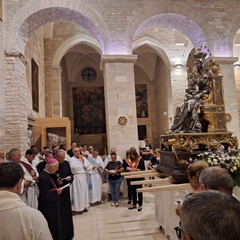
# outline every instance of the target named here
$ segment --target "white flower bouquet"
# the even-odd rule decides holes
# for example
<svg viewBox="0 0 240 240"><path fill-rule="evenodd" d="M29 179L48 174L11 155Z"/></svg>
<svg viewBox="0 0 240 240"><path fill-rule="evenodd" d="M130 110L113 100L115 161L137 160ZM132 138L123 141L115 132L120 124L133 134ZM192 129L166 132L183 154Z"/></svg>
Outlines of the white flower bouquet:
<svg viewBox="0 0 240 240"><path fill-rule="evenodd" d="M207 162L209 166L219 166L219 167L227 169L232 177L236 185L240 187L240 155L238 151L239 150L233 150L225 151L219 150L217 151L207 151L202 153L198 155L198 160L203 160Z"/></svg>

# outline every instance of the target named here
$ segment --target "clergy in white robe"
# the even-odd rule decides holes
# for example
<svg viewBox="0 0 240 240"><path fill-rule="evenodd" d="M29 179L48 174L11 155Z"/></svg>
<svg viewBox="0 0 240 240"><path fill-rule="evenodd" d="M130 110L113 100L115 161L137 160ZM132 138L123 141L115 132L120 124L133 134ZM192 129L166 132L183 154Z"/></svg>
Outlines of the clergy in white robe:
<svg viewBox="0 0 240 240"><path fill-rule="evenodd" d="M39 190L37 184L37 180L38 182L39 175L36 168L32 163L33 159L35 158L36 152L32 149L28 149L25 154L25 156L21 157L20 164L22 167L24 171L24 175L25 187L23 192L20 196L25 203L29 206L33 208L38 209L38 202Z"/></svg>
<svg viewBox="0 0 240 240"><path fill-rule="evenodd" d="M102 179L101 175L104 169L104 163L100 156L98 154L98 150L96 150L94 149L92 153L92 157L87 157L88 161L92 164L92 170L89 171L89 180L88 178L89 184L89 203L92 204L96 203L100 203L102 199Z"/></svg>
<svg viewBox="0 0 240 240"><path fill-rule="evenodd" d="M88 190L87 173L90 169L91 170L92 166L88 160L82 156L79 148L75 148L74 151L74 157L72 157L69 161L70 167L72 172L74 176L74 180L71 186L70 187L70 193L72 205L72 211L79 212L87 211L87 209L89 206Z"/></svg>

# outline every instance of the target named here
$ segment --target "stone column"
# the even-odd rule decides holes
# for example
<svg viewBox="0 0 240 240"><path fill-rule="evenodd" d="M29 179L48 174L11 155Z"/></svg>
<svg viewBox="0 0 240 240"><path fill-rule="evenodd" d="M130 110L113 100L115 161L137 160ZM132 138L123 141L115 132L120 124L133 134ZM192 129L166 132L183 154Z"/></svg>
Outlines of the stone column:
<svg viewBox="0 0 240 240"><path fill-rule="evenodd" d="M117 152L121 157L125 157L126 150L133 146L138 150L138 142L137 121L136 112L135 89L134 68L134 64L138 57L135 55L124 56L120 55L112 56L106 55L101 57L101 69L104 73L104 85L105 99L106 121L107 138L108 146L108 150L112 147L117 147Z"/></svg>
<svg viewBox="0 0 240 240"><path fill-rule="evenodd" d="M231 121L227 122L227 126L228 130L229 131L233 132L233 135L237 136L238 140L240 139L239 126L239 121L238 110L237 101L236 86L234 72L234 67L233 63L237 61L238 59L239 58L231 57L213 57L214 61L219 64L221 72L223 76L223 87L225 108L225 112L230 114L231 116Z"/></svg>
<svg viewBox="0 0 240 240"><path fill-rule="evenodd" d="M22 155L28 146L28 118L27 97L28 85L27 87L25 63L27 63L24 57L21 53L15 52L5 53L5 79L4 83L5 93L5 150L8 151L13 147L22 149Z"/></svg>
<svg viewBox="0 0 240 240"><path fill-rule="evenodd" d="M45 64L44 69L45 67L45 95L46 93L45 100L46 104L45 109L45 116L48 117L61 117L62 115L62 101L61 80L61 72L62 70L60 66L58 67L53 67L52 44L52 43L51 39L44 39L44 48Z"/></svg>
<svg viewBox="0 0 240 240"><path fill-rule="evenodd" d="M169 103L168 114L170 122L169 126L171 127L174 119L175 113L177 106L181 106L184 102L185 94L186 93L185 90L187 87L187 68L180 66L170 67L171 85L171 94L170 96L172 100L170 105Z"/></svg>
<svg viewBox="0 0 240 240"><path fill-rule="evenodd" d="M240 62L238 62L234 64L234 70L235 76L236 86L237 100L238 112L239 122L240 120ZM240 125L240 122L239 123Z"/></svg>
<svg viewBox="0 0 240 240"><path fill-rule="evenodd" d="M61 80L61 74L62 70L61 67L54 67L52 71L52 117L62 117L62 97Z"/></svg>
<svg viewBox="0 0 240 240"><path fill-rule="evenodd" d="M53 89L52 82L52 72L53 70L52 65L53 59L52 54L52 50L51 39L44 39L44 54L45 62L44 60L45 82L45 117L52 117L53 115L53 107L52 94L53 92L52 87Z"/></svg>

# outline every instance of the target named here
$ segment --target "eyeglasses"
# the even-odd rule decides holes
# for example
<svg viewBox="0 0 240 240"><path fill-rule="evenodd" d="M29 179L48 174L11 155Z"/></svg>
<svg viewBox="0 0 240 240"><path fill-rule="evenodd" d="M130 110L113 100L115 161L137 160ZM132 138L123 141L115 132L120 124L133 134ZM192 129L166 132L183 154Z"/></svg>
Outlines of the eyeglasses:
<svg viewBox="0 0 240 240"><path fill-rule="evenodd" d="M181 239L182 235L182 231L181 226L178 226L174 228L175 231L178 239L181 240L182 238Z"/></svg>
<svg viewBox="0 0 240 240"><path fill-rule="evenodd" d="M180 240L184 238L181 238L185 235L183 234L184 232L182 228L180 227L182 226L178 226L174 228L175 231L178 239ZM190 239L191 240L195 240L190 236L189 235Z"/></svg>

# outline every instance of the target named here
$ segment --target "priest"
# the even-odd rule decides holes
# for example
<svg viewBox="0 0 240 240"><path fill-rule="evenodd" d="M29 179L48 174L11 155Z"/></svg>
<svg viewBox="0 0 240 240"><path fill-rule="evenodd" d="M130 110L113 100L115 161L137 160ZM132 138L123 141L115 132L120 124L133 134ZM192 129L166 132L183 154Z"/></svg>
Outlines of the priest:
<svg viewBox="0 0 240 240"><path fill-rule="evenodd" d="M88 192L87 173L92 169L92 165L90 163L81 153L79 148L74 148L74 157L71 158L69 162L71 170L74 175L74 180L72 185L71 186L70 190L72 205L72 211L81 213L89 211L88 210L89 205Z"/></svg>
<svg viewBox="0 0 240 240"><path fill-rule="evenodd" d="M65 151L62 149L57 150L57 151L55 156L59 164L59 169L56 173L55 178L56 176L56 183L58 187L63 187L62 193L58 196L60 196L60 208L62 227L62 239L65 240L69 240L73 239L74 235L73 221L72 217L72 213L70 195L70 190L69 183L70 185L73 181L73 175L70 168L69 162L65 160Z"/></svg>
<svg viewBox="0 0 240 240"><path fill-rule="evenodd" d="M38 207L39 209L47 220L50 231L54 240L63 240L62 237L62 231L60 211L60 198L59 196L62 192L62 188L57 188L54 178L59 166L59 165L58 161L54 158L50 158L47 163L45 168L42 172L39 177L38 185L40 193L39 194L39 205Z"/></svg>

